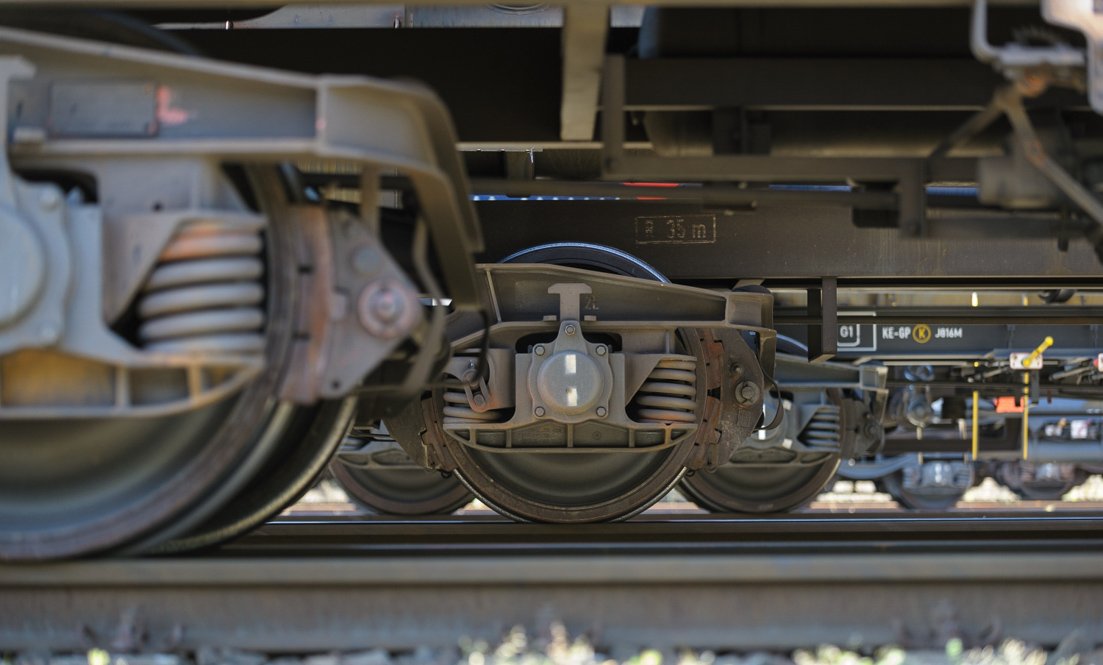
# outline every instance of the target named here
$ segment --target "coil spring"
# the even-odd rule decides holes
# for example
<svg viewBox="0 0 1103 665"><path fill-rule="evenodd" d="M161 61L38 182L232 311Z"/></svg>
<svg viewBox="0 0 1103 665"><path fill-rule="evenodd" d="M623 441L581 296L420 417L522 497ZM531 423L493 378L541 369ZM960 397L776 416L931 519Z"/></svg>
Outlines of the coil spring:
<svg viewBox="0 0 1103 665"><path fill-rule="evenodd" d="M209 218L191 222L181 227L158 258L158 262L144 287L138 304L139 338L145 348L153 351L171 353L261 353L265 344L263 333L265 317L262 307L265 295L263 281L262 241L259 232L263 225L263 220L223 220Z"/></svg>
<svg viewBox="0 0 1103 665"><path fill-rule="evenodd" d="M842 436L841 415L841 410L839 406L820 405L816 410L803 430L800 437L801 441L810 446L823 447L838 447L841 443Z"/></svg>
<svg viewBox="0 0 1103 665"><path fill-rule="evenodd" d="M502 411L492 410L477 412L471 408L465 391L457 388L449 388L442 394L445 404L443 411L445 418L445 423L485 423L500 422L503 416Z"/></svg>
<svg viewBox="0 0 1103 665"><path fill-rule="evenodd" d="M693 423L697 421L696 380L696 360L692 359L665 358L659 362L643 384L633 400L636 409L637 419L642 422L667 423Z"/></svg>

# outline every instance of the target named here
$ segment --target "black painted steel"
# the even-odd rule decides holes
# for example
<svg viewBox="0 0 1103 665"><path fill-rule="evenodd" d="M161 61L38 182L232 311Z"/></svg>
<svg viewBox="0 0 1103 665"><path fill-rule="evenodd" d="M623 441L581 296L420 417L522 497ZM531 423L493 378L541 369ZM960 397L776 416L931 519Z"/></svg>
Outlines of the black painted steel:
<svg viewBox="0 0 1103 665"><path fill-rule="evenodd" d="M737 279L765 279L769 282L818 281L827 274L839 278L839 286L864 280L883 285L908 280L914 284L983 284L987 282L1076 280L1083 284L1103 284L1096 258L1087 243L1073 243L1067 253L1060 252L1054 240L999 237L940 239L904 238L897 229L859 228L852 223L850 210L845 207L762 204L752 208L652 201L526 201L484 201L476 204L488 248L479 260L492 262L533 244L567 241L590 242L614 247L641 258L674 281L723 280L729 287Z"/></svg>

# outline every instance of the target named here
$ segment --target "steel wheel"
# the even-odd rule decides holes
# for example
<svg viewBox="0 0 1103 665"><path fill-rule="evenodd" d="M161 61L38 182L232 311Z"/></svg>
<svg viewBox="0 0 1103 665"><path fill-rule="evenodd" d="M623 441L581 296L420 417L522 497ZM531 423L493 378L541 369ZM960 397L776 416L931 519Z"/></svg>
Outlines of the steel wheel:
<svg viewBox="0 0 1103 665"><path fill-rule="evenodd" d="M522 520L578 523L625 519L642 511L657 501L678 483L684 471L684 463L691 450L690 446L680 446L665 452L650 454L613 454L571 455L544 454L536 455L483 453L457 445L455 453L466 458L458 473L476 497L500 513Z"/></svg>
<svg viewBox="0 0 1103 665"><path fill-rule="evenodd" d="M828 455L821 461L808 464L764 464L760 465L732 463L723 465L712 471L704 470L685 476L678 488L699 506L714 512L763 513L792 511L809 502L833 484L841 459L840 455ZM778 336L778 353L804 356L808 350L803 344L789 337ZM829 397L838 403L842 398L838 391L828 391ZM846 423L842 422L841 429L846 431Z"/></svg>
<svg viewBox="0 0 1103 665"><path fill-rule="evenodd" d="M683 479L680 490L699 505L715 512L769 513L791 511L813 500L833 481L840 462L838 455L817 464L804 465L741 466L737 464L724 465L712 472L700 471Z"/></svg>
<svg viewBox="0 0 1103 665"><path fill-rule="evenodd" d="M314 485L335 453L348 427L355 408L355 397L340 401L330 401L308 408L294 408L281 431L275 451L267 456L266 463L253 477L252 481L223 505L217 512L185 532L184 521L178 522L172 532L185 534L152 549L157 553L178 552L209 547L238 537L259 526L297 501Z"/></svg>
<svg viewBox="0 0 1103 665"><path fill-rule="evenodd" d="M952 487L933 487L910 489L904 487L903 472L899 471L888 475L878 481L879 486L896 501L905 507L913 510L930 511L944 511L954 508L963 497L966 490Z"/></svg>
<svg viewBox="0 0 1103 665"><path fill-rule="evenodd" d="M264 341L266 368L237 393L204 408L166 417L8 421L0 433L0 445L5 463L0 466L0 559L57 558L122 547L136 542L157 543L187 525L200 522L243 487L274 449L291 416L288 406L273 400L290 347L291 329L283 323L292 319L294 285L298 277L294 261L287 260L288 241L279 214L279 183L271 173L260 175L255 192L269 218L265 248L268 271ZM53 390L81 391L94 398L101 385L72 376L68 365L54 371L47 354L26 351L1 359L10 367L18 362L33 362L46 399Z"/></svg>
<svg viewBox="0 0 1103 665"><path fill-rule="evenodd" d="M675 486L684 472L684 465L692 450L692 446L682 445L654 453L537 454L484 452L462 445L451 445L451 452L458 462L457 474L478 498L498 512L523 520L566 522L590 522L623 519L645 510ZM502 262L543 263L575 267L666 282L665 277L644 262L616 249L584 243L553 243L524 250L508 257ZM702 353L698 340L683 336L683 353L700 358ZM438 393L435 413L440 413L444 405ZM699 384L704 383L698 366Z"/></svg>
<svg viewBox="0 0 1103 665"><path fill-rule="evenodd" d="M1001 484L1009 488L1022 499L1042 501L1058 501L1067 493L1085 481L1088 475L1071 464L1020 462L1000 462L995 474L995 479Z"/></svg>
<svg viewBox="0 0 1103 665"><path fill-rule="evenodd" d="M329 468L335 479L352 500L368 511L383 514L416 516L451 513L470 502L472 495L455 475L445 476L438 472L417 466L397 443L377 427L354 428L354 433L361 436L350 437L346 446L332 461Z"/></svg>

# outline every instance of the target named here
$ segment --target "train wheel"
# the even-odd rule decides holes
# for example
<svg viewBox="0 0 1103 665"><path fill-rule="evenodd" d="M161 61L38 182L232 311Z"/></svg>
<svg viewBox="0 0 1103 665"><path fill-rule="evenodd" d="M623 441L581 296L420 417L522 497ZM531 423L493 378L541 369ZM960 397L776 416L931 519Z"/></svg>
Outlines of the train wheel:
<svg viewBox="0 0 1103 665"><path fill-rule="evenodd" d="M456 473L478 498L498 512L522 520L561 522L591 522L624 519L645 509L674 487L684 472L687 460L694 450L692 435L679 436L672 445L649 451L624 452L607 450L560 452L554 450L526 451L523 446L503 452L460 443L443 429L450 423L461 428L465 418L479 419L489 417L470 410L463 394L439 390L423 406L426 435L453 458ZM559 243L528 249L506 258L505 263L540 263L588 269L595 272L666 281L660 273L634 257L614 249L589 244ZM654 369L677 383L671 388L684 389L689 398L653 397L679 403L686 410L677 416L696 420L703 411L706 392L693 387L705 385L703 344L695 331L681 331L670 359ZM570 444L561 438L568 427L549 417L544 425L528 425L516 436L529 436L532 441L567 450ZM606 353L608 347L577 335L572 327L562 327L554 345L572 334L580 356ZM614 426L588 419L578 426L591 428L585 436L591 443L620 435ZM589 361L582 359L580 369L600 366L605 359ZM532 347L536 358L542 355L543 346ZM554 350L546 356L550 361L560 352ZM553 405L549 401L549 416L556 415Z"/></svg>
<svg viewBox="0 0 1103 665"><path fill-rule="evenodd" d="M773 397L768 398L767 413L782 407L785 413L777 429L761 431L761 440L750 439L745 447L737 450L732 460L709 471L701 471L687 476L681 483L680 489L700 506L714 512L764 513L791 511L812 500L832 483L842 458L841 449L846 447L847 425L843 422L846 410L841 408L842 398L838 390L830 390L816 400L822 404L804 408L812 410L806 423L798 423L795 414L800 408L791 404L786 409ZM840 450L836 452L797 452L803 446L804 432L812 432L821 439L827 432L838 441ZM781 444L784 439L790 442L788 448Z"/></svg>
<svg viewBox="0 0 1103 665"><path fill-rule="evenodd" d="M906 489L902 487L902 480L898 472L885 477L879 481L880 487L902 506L913 510L928 511L944 511L954 508L964 495L966 491L952 488L940 488Z"/></svg>
<svg viewBox="0 0 1103 665"><path fill-rule="evenodd" d="M210 547L243 535L289 507L314 485L335 453L348 427L355 408L355 398L322 402L314 407L294 408L281 432L276 448L250 482L212 515L193 527L186 529L187 521L179 520L172 532L182 534L161 545L149 548L155 553L164 553L187 551Z"/></svg>
<svg viewBox="0 0 1103 665"><path fill-rule="evenodd" d="M422 515L449 514L469 503L473 496L457 477L418 466L386 430L375 423L355 427L330 465L330 470L336 480L354 502L374 513L411 516Z"/></svg>
<svg viewBox="0 0 1103 665"><path fill-rule="evenodd" d="M792 511L811 501L833 482L840 460L836 455L828 460L807 466L796 465L744 466L736 464L722 466L712 472L698 472L683 479L680 489L697 504L713 512L764 513Z"/></svg>
<svg viewBox="0 0 1103 665"><path fill-rule="evenodd" d="M570 523L607 521L624 519L645 510L675 486L683 474L690 447L682 446L652 454L623 453L569 454L483 453L458 446L459 475L475 495L496 511L516 519Z"/></svg>
<svg viewBox="0 0 1103 665"><path fill-rule="evenodd" d="M1042 501L1057 501L1074 488L1086 481L1087 475L1073 464L1053 463L1037 463L1017 461L999 463L994 476L999 483L1009 488L1022 499Z"/></svg>
<svg viewBox="0 0 1103 665"><path fill-rule="evenodd" d="M253 230L256 240L237 261L258 263L261 276L254 287L263 291L263 300L249 316L260 323L246 334L229 336L255 347L265 357L264 367L237 391L203 406L162 416L29 418L11 419L0 430L0 527L0 559L35 559L64 557L117 548L137 542L151 544L176 534L183 527L200 523L245 486L275 450L297 409L274 399L291 348L292 330L286 323L292 319L298 274L277 193L281 187L274 173L257 174L253 195L260 201L266 224ZM97 365L42 348L0 356L5 382L5 404L66 413L114 401L116 387ZM176 376L150 371L132 390L136 397L153 400L177 393ZM147 342L156 338L155 330L147 332ZM241 237L238 227L229 232Z"/></svg>
<svg viewBox="0 0 1103 665"><path fill-rule="evenodd" d="M941 511L954 508L975 481L973 465L967 462L934 460L915 464L881 478L878 483L883 490L904 507L915 510L930 511Z"/></svg>

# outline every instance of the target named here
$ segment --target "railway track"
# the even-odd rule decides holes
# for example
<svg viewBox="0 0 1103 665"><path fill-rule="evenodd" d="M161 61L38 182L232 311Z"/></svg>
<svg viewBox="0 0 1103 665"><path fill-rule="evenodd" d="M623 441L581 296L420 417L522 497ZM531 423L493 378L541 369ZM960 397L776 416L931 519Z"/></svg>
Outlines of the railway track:
<svg viewBox="0 0 1103 665"><path fill-rule="evenodd" d="M555 525L514 523L495 516L469 517L347 519L335 516L275 521L217 552L219 557L277 553L282 555L431 556L440 553L490 556L505 553L515 556L621 554L688 555L802 553L814 554L837 553L941 552L1000 553L1037 550L1059 542L1062 551L1098 552L1103 549L1103 517L991 511L967 516L957 513L914 516L888 512L843 517L815 513L769 517L666 515L634 519L611 527L606 524Z"/></svg>
<svg viewBox="0 0 1103 665"><path fill-rule="evenodd" d="M1103 629L1103 517L990 512L981 517L952 514L918 517L887 513L842 519L820 514L759 518L665 516L609 525L542 525L509 523L494 517L407 520L325 517L277 521L232 544L200 556L102 560L0 567L0 652L47 648L59 651L97 646L133 651L190 650L213 645L273 652L297 652L454 645L463 638L495 639L516 625L537 633L555 621L599 644L726 649L784 649L828 643L857 647L896 644L939 647L954 636L971 645L1012 637L1052 646L1079 628L1094 636Z"/></svg>

